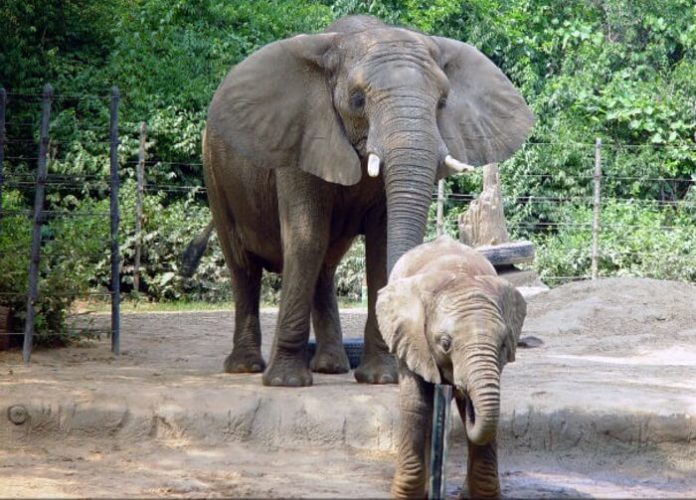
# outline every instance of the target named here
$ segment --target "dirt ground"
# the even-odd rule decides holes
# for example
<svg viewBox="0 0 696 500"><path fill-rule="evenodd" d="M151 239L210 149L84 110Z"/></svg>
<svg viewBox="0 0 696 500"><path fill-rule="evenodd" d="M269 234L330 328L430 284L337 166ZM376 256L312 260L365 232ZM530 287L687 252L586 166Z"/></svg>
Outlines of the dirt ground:
<svg viewBox="0 0 696 500"><path fill-rule="evenodd" d="M229 375L221 373L222 361L231 347L233 316L229 311L175 314L129 314L122 317L122 357L112 357L106 338L92 346L36 351L29 366L23 365L19 351L0 352L0 497L361 497L387 497L393 469L394 443L398 420L398 387L357 385L350 374L339 376L315 375L315 386L301 389L262 388L259 375ZM696 497L696 287L687 284L643 279L619 278L565 285L530 298L524 333L544 340L542 348L518 351L517 361L504 370L500 433L500 467L504 496L519 498L613 498ZM448 465L448 495L458 495L466 466L460 426L454 421ZM361 336L365 311L342 311L344 335ZM266 356L270 347L277 312L264 311L262 321ZM25 420L17 417L17 404L26 411ZM96 326L103 326L108 317L97 317Z"/></svg>

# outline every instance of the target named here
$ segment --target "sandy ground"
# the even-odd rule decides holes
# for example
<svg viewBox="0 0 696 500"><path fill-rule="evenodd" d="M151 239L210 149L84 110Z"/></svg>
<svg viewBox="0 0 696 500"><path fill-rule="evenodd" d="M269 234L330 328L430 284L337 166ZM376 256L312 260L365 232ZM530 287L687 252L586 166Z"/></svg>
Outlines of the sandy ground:
<svg viewBox="0 0 696 500"><path fill-rule="evenodd" d="M16 350L0 354L0 496L17 497L171 497L386 497L393 469L394 438L398 422L397 387L356 385L351 376L315 376L315 386L296 390L263 388L258 375L228 375L220 373L223 359L231 347L232 313L129 314L122 317L123 355L114 359L105 340L88 347L37 351L27 367ZM524 333L544 340L541 348L518 351L517 361L505 368L500 437L500 466L504 495L517 498L632 497L696 497L696 287L680 283L624 278L566 285L531 298ZM463 481L465 451L461 447L461 427L454 421L448 467L448 494L456 496ZM342 319L345 336L361 336L364 311L343 311ZM264 351L268 353L276 316L274 310L263 313ZM14 404L27 409L27 421L15 425L5 416Z"/></svg>

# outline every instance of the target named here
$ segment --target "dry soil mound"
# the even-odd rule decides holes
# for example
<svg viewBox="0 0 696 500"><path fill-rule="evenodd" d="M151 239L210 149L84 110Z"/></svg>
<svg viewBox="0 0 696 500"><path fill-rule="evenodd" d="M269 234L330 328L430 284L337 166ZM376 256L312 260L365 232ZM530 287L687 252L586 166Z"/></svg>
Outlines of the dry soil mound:
<svg viewBox="0 0 696 500"><path fill-rule="evenodd" d="M610 278L594 281L577 282L561 286L529 299L528 317L525 327L525 334L542 336L549 342L567 342L569 337L580 335L585 339L596 338L597 342L586 342L582 353L622 355L646 353L677 341L681 344L696 346L696 286L686 283L640 278ZM691 365L696 363L696 358L686 358L683 351L673 353L675 357ZM683 364L677 359L671 359L678 364Z"/></svg>

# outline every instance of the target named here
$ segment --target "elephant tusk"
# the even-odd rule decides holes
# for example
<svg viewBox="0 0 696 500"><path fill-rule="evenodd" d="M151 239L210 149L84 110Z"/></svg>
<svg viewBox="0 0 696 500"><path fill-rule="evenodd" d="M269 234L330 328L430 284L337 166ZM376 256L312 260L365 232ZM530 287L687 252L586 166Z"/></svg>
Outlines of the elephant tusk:
<svg viewBox="0 0 696 500"><path fill-rule="evenodd" d="M447 166L459 172L474 171L475 167L471 165L461 162L457 160L450 155L447 155L444 161Z"/></svg>
<svg viewBox="0 0 696 500"><path fill-rule="evenodd" d="M367 167L368 175L371 177L377 177L379 174L381 159L375 154L370 152L368 159L368 163Z"/></svg>

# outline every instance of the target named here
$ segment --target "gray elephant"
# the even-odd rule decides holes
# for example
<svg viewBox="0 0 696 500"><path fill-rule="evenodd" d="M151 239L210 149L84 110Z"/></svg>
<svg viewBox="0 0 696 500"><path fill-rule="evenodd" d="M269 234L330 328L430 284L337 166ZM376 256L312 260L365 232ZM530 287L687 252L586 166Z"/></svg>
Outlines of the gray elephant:
<svg viewBox="0 0 696 500"><path fill-rule="evenodd" d="M204 172L213 219L231 276L235 301L234 348L224 363L227 372L263 372L264 385L304 386L312 383L311 371L333 373L348 372L349 364L343 348L334 285L335 269L356 236L365 234L368 295L368 309L363 356L354 376L361 383L396 383L397 366L379 333L374 310L376 291L386 284L388 270L403 253L422 242L434 180L463 168L506 159L523 143L534 119L524 101L501 71L475 48L464 43L389 26L374 18L362 16L339 19L320 34L302 35L266 45L233 68L216 91L209 109L203 141ZM283 274L278 322L270 360L267 368L260 352L259 293L262 268ZM317 351L310 363L307 354L310 316L317 334Z"/></svg>
<svg viewBox="0 0 696 500"><path fill-rule="evenodd" d="M498 277L492 265L482 256L470 248L446 236L410 250L400 258L390 275L389 284L380 291L376 306L380 329L388 345L399 361L401 426L398 440L397 465L391 493L397 497L421 497L425 495L426 477L426 454L430 447L433 404L433 383L451 384L454 388L455 400L466 430L468 449L467 485L469 494L475 498L500 496L497 460L496 435L500 404L500 375L504 364L514 361L516 348L526 313L526 304L520 293L508 282Z"/></svg>

